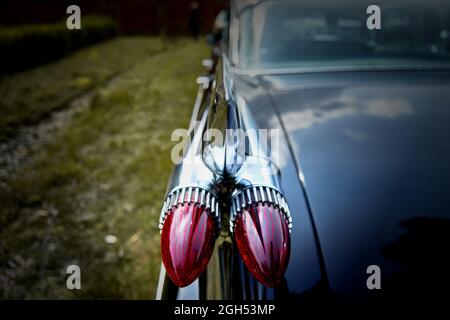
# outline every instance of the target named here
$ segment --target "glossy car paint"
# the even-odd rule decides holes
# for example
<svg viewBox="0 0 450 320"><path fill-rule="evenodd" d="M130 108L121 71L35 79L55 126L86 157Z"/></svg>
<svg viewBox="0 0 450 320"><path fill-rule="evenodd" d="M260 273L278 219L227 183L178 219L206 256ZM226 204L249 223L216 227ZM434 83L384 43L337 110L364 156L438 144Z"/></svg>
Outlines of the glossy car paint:
<svg viewBox="0 0 450 320"><path fill-rule="evenodd" d="M323 260L331 292L343 297L372 297L379 293L366 289L367 267L374 264L381 267L384 296L400 294L409 296L426 292L437 295L450 283L446 270L449 265L446 255L450 242L449 230L450 206L450 107L448 103L450 91L450 72L424 71L312 73L270 76L240 77L236 86L246 99L259 127L266 128L280 127L279 119L286 133L299 175L302 179L306 198L310 205L310 215L318 233L317 249L323 248ZM297 244L294 231L292 257L286 277L289 288L295 288L299 279L288 271L292 268L301 269L299 252L294 249ZM284 191L296 188L295 182L287 180L284 173L282 182Z"/></svg>

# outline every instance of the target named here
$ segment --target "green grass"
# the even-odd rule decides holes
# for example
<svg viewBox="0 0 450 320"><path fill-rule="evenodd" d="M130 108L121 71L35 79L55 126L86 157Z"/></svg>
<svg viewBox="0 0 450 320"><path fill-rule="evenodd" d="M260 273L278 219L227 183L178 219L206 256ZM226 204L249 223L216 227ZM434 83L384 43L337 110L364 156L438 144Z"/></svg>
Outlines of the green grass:
<svg viewBox="0 0 450 320"><path fill-rule="evenodd" d="M107 17L93 16L88 15L83 17L82 28L73 32L68 32L66 25L66 21L62 20L58 22L10 26L0 26L0 69L2 73L8 74L26 69L32 66L38 66L45 62L54 61L71 53L76 50L110 38L116 35L118 30L117 22L112 19Z"/></svg>
<svg viewBox="0 0 450 320"><path fill-rule="evenodd" d="M64 131L56 134L52 141L40 150L29 163L10 179L0 193L0 297L9 298L154 298L160 263L158 219L167 181L173 166L169 155L174 143L169 140L174 128L187 127L197 88L194 78L203 72L200 61L209 54L206 45L181 39L166 44L163 52L149 56L131 69L123 73L112 86L98 88L88 111L77 116ZM151 42L159 51L161 40L142 38L118 40L104 45L111 50L116 46L124 51L117 55L126 56L128 46L134 45L149 49ZM68 291L65 285L65 267L71 264L79 264L82 274L82 290ZM93 55L98 55L97 62L103 64L100 50L85 50L75 57L58 62L72 72L80 69L74 65ZM105 71L86 74L87 70L69 78L85 77L93 80L90 86L108 77L109 71L99 65L97 69ZM103 238L111 233L119 240L114 244L107 244ZM54 74L46 75L47 80L64 71L52 65ZM31 87L29 94L38 96L37 87ZM28 74L43 74L37 68ZM140 59L127 57L135 63ZM25 74L16 76L28 79Z"/></svg>
<svg viewBox="0 0 450 320"><path fill-rule="evenodd" d="M75 97L99 85L137 63L150 56L163 50L166 45L164 41L159 38L128 37L115 39L77 52L69 57L51 64L18 74L0 78L0 110L1 114L0 121L0 140L15 134L19 125L33 123L43 118L52 111L65 107Z"/></svg>

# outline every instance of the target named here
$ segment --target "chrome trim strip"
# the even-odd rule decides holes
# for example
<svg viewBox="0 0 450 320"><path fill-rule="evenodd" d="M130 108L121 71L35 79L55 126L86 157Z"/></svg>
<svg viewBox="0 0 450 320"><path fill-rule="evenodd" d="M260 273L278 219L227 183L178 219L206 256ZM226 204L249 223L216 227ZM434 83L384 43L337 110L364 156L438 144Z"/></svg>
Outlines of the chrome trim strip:
<svg viewBox="0 0 450 320"><path fill-rule="evenodd" d="M272 189L273 190L269 190L272 192L273 198L273 202L277 205L279 206L280 205L278 199L278 195L276 191Z"/></svg>
<svg viewBox="0 0 450 320"><path fill-rule="evenodd" d="M253 188L253 191L254 201L259 202L263 201L261 200L262 196L261 198L259 197L257 192L257 188Z"/></svg>
<svg viewBox="0 0 450 320"><path fill-rule="evenodd" d="M203 189L201 190L200 199L200 204L201 206L205 206L205 195L206 191Z"/></svg>
<svg viewBox="0 0 450 320"><path fill-rule="evenodd" d="M188 187L188 194L187 203L188 203L190 204L192 200L192 188L190 187Z"/></svg>
<svg viewBox="0 0 450 320"><path fill-rule="evenodd" d="M283 68L261 69L240 69L240 68L231 66L231 72L237 75L241 75L253 77L257 76L278 75L303 74L320 73L345 72L356 72L379 71L439 71L450 70L450 66L445 64L440 65L404 65L382 66L338 66L310 67Z"/></svg>
<svg viewBox="0 0 450 320"><path fill-rule="evenodd" d="M199 195L199 191L196 187L194 190L193 201L194 204L198 204L200 202L198 201Z"/></svg>
<svg viewBox="0 0 450 320"><path fill-rule="evenodd" d="M184 187L182 190L181 200L181 204L185 204L183 203L186 202L185 196L186 190Z"/></svg>
<svg viewBox="0 0 450 320"><path fill-rule="evenodd" d="M246 189L246 195L245 193L244 196L245 198L245 194L247 197L245 202L244 200L244 204L246 202L247 205L250 205L252 202L250 190L250 188Z"/></svg>
<svg viewBox="0 0 450 320"><path fill-rule="evenodd" d="M261 200L263 203L266 202L265 192L264 191L263 186L262 188L260 185L259 190L261 196Z"/></svg>

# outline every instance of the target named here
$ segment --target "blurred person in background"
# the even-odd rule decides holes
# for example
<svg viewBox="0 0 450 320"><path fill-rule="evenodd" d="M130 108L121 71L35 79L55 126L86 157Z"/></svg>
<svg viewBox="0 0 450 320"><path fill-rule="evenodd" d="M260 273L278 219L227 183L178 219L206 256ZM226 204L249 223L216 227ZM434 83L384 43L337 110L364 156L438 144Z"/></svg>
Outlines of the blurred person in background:
<svg viewBox="0 0 450 320"><path fill-rule="evenodd" d="M200 20L199 3L195 1L190 4L190 5L189 28L194 39L198 39L200 27Z"/></svg>

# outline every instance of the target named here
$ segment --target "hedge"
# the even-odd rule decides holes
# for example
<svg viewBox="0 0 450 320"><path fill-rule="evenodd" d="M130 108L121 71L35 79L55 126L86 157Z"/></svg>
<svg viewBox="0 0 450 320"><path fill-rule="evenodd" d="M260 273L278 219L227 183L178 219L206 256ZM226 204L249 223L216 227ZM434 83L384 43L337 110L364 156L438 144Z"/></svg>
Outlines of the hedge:
<svg viewBox="0 0 450 320"><path fill-rule="evenodd" d="M37 65L55 60L69 54L75 50L109 38L116 35L118 28L116 22L109 18L103 17L90 16L82 18L81 30L68 30L65 21L52 24L45 24L27 25L8 27L0 26L0 74L5 74L23 70Z"/></svg>

